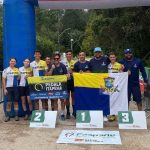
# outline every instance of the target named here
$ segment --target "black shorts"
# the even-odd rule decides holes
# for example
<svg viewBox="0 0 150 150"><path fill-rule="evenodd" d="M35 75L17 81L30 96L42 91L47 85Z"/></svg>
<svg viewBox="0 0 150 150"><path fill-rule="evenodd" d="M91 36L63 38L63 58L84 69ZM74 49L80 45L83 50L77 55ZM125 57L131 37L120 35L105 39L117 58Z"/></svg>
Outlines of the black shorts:
<svg viewBox="0 0 150 150"><path fill-rule="evenodd" d="M131 94L133 96L133 100L138 103L141 103L142 100L141 95L140 86L138 85L136 86L132 86L128 87L128 101L132 100L131 99Z"/></svg>
<svg viewBox="0 0 150 150"><path fill-rule="evenodd" d="M74 83L73 79L69 80L67 82L67 91L69 92L71 92L69 91L74 92Z"/></svg>
<svg viewBox="0 0 150 150"><path fill-rule="evenodd" d="M8 92L6 96L6 101L9 102L14 102L12 101L18 102L19 96L19 94L18 87L8 87L6 88Z"/></svg>
<svg viewBox="0 0 150 150"><path fill-rule="evenodd" d="M20 96L29 96L29 87L27 86L25 87L19 87L19 90Z"/></svg>

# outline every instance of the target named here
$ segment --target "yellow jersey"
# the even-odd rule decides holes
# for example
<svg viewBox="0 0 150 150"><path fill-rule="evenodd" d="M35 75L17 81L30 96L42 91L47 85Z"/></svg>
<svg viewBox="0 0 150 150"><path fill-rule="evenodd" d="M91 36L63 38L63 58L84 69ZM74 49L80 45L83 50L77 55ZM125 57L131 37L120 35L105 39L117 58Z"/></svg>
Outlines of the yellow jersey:
<svg viewBox="0 0 150 150"><path fill-rule="evenodd" d="M117 73L121 72L123 67L122 64L121 64L117 62L116 62L113 64L110 63L108 66L108 73Z"/></svg>
<svg viewBox="0 0 150 150"><path fill-rule="evenodd" d="M73 60L69 61L71 62L67 61L66 66L67 70L73 70L74 68L74 64L77 62Z"/></svg>

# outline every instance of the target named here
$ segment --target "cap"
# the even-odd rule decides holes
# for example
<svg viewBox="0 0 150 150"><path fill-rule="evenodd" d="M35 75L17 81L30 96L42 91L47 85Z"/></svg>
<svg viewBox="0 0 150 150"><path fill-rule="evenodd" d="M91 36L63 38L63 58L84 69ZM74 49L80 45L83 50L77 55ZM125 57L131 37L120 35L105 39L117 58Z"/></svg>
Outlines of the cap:
<svg viewBox="0 0 150 150"><path fill-rule="evenodd" d="M94 52L102 52L102 49L100 47L96 47L94 50Z"/></svg>
<svg viewBox="0 0 150 150"><path fill-rule="evenodd" d="M124 50L124 54L128 53L132 53L132 49L130 48Z"/></svg>

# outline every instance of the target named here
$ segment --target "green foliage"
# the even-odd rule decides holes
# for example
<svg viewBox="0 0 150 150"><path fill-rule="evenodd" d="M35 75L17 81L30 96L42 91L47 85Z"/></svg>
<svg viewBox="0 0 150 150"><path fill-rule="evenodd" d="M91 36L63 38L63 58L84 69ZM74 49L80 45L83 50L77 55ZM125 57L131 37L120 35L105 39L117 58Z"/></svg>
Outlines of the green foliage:
<svg viewBox="0 0 150 150"><path fill-rule="evenodd" d="M81 50L81 46L87 21L88 17L87 13L85 11L81 10L43 10L37 9L36 12L36 20L37 40L37 48L42 50L43 52L44 58L47 54L51 55L54 51L59 51L63 52L67 49L70 49L71 47L71 41L69 40L73 39L74 40L72 44L73 44L73 50L76 54Z"/></svg>
<svg viewBox="0 0 150 150"><path fill-rule="evenodd" d="M150 54L148 55L150 48L150 17L150 7L139 7L137 8L125 8L119 9L99 10L95 10L91 11L90 15L89 20L86 27L85 34L87 35L82 44L84 48L88 51L89 51L94 48L92 47L98 46L102 47L106 54L107 53L111 51L115 51L119 57L119 58L122 57L122 53L123 49L128 48L133 48L134 50L135 55L142 58L148 66L150 66L148 61L149 59Z"/></svg>
<svg viewBox="0 0 150 150"><path fill-rule="evenodd" d="M135 55L142 58L147 66L150 66L150 33L150 7L139 7L135 8L123 8L119 9L97 10L89 10L87 13L83 10L46 10L36 9L36 14L37 48L43 51L43 57L50 55L55 51L63 52L67 49L71 49L71 39L73 39L72 45L75 56L81 49L86 51L89 56L92 56L94 47L99 46L103 49L105 54L111 51L115 51L119 58L123 57L123 52L122 54L123 49L128 48L133 48ZM1 53L0 58L2 61L2 7L0 7L0 51Z"/></svg>

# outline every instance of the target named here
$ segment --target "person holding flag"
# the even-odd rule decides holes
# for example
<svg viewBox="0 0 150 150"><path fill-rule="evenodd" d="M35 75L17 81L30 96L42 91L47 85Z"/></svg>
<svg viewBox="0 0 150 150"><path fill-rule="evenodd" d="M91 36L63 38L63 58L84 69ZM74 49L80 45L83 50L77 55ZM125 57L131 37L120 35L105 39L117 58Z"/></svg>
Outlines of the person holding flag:
<svg viewBox="0 0 150 150"><path fill-rule="evenodd" d="M133 52L133 51L130 47L129 49L125 49L124 52L124 58L121 60L119 62L124 65L124 72L128 72L128 102L130 102L131 98L131 94L133 95L133 99L137 104L138 110L141 111L142 111L142 101L140 88L139 77L139 73L140 71L143 78L145 87L146 90L148 79L147 81L147 76L144 66L142 62L139 58L134 57Z"/></svg>
<svg viewBox="0 0 150 150"><path fill-rule="evenodd" d="M33 72L33 76L43 76L47 75L47 69L48 69L47 65L45 61L41 60L41 52L38 50L37 49L34 53L35 60L30 63L30 67L31 67ZM41 100L42 104L42 109L47 110L48 110L47 105L48 101L47 99L43 99ZM33 109L38 110L39 110L39 100L35 100L34 103L35 107L34 105L35 108Z"/></svg>
<svg viewBox="0 0 150 150"><path fill-rule="evenodd" d="M110 52L108 56L109 60L110 60L110 64L108 66L108 73L116 73L123 72L124 66L121 64L117 62L117 58L115 53L114 52Z"/></svg>
<svg viewBox="0 0 150 150"><path fill-rule="evenodd" d="M121 64L117 62L117 58L115 53L114 52L110 52L108 56L109 60L110 60L110 64L108 66L108 73L116 73L123 72L123 70L124 66ZM116 115L109 115L108 117L108 121L112 122L113 121L117 120L117 119Z"/></svg>
<svg viewBox="0 0 150 150"><path fill-rule="evenodd" d="M94 50L94 59L93 57L90 61L89 67L90 65L90 72L95 73L108 73L108 67L109 61L107 57L103 56L102 49L100 47L96 47Z"/></svg>
<svg viewBox="0 0 150 150"><path fill-rule="evenodd" d="M52 76L59 75L66 75L68 79L69 77L70 79L70 75L68 73L67 75L67 70L65 66L65 65L60 62L60 55L59 53L55 53L54 56L54 64L52 64L52 66L49 72L48 71L48 75ZM65 119L65 100L63 99L61 99L61 111L60 118L63 122ZM58 111L58 99L51 99L52 102L54 106L54 110Z"/></svg>
<svg viewBox="0 0 150 150"><path fill-rule="evenodd" d="M79 61L76 62L74 66L74 72L81 72L79 73L85 72L89 72L89 61L88 61L84 58L86 58L86 53L84 51L80 51L79 54Z"/></svg>
<svg viewBox="0 0 150 150"><path fill-rule="evenodd" d="M91 59L89 65L90 69L89 69L91 73L108 73L108 71L109 59L107 57L103 56L103 53L101 47L96 47L94 50L94 58ZM107 116L104 116L104 121L108 121Z"/></svg>
<svg viewBox="0 0 150 150"><path fill-rule="evenodd" d="M73 113L72 114L75 118L76 116L75 110L74 99L74 86L73 73L75 61L73 59L73 54L72 50L68 50L65 52L66 56L66 62L64 62L65 67L66 66L68 74L70 74L70 78L68 79L67 84L68 96L69 94L67 101L66 101L67 117L65 118L70 119L70 96L71 98L72 107Z"/></svg>

